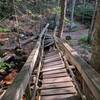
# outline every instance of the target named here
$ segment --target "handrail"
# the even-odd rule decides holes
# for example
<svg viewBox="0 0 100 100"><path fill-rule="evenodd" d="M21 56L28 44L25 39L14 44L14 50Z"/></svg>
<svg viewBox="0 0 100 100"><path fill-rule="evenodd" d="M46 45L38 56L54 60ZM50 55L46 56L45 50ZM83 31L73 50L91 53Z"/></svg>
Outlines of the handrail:
<svg viewBox="0 0 100 100"><path fill-rule="evenodd" d="M24 93L30 80L31 75L34 69L39 56L40 51L42 42L42 38L46 31L49 25L48 23L42 31L40 35L39 40L38 40L36 45L30 55L23 67L20 72L19 72L12 85L9 87L4 95L1 100L21 100Z"/></svg>
<svg viewBox="0 0 100 100"><path fill-rule="evenodd" d="M55 42L63 53L64 55L71 64L75 66L76 69L77 67L77 69L81 75L83 79L87 85L91 92L95 98L96 100L100 100L100 75L88 64L80 57L76 51L69 46L65 40L61 40L61 39L55 36L54 35Z"/></svg>

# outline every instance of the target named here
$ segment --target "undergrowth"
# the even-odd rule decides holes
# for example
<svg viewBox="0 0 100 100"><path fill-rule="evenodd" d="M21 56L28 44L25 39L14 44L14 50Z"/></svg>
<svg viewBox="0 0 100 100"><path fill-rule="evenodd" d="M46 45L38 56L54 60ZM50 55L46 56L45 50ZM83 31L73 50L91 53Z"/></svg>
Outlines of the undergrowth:
<svg viewBox="0 0 100 100"><path fill-rule="evenodd" d="M0 58L0 72L1 70L4 71L8 69L11 68L11 65L5 62Z"/></svg>

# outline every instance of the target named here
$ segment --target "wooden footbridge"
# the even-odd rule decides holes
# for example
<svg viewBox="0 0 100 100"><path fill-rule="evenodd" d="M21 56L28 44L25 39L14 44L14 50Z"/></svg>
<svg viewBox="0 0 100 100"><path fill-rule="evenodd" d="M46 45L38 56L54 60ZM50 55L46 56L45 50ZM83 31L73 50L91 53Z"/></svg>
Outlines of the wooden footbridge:
<svg viewBox="0 0 100 100"><path fill-rule="evenodd" d="M45 35L47 33L47 29L49 25L50 24L47 24L41 33L36 45L35 46L32 52L21 70L13 83L7 90L3 96L1 100L100 100L100 76L99 74L95 72L95 70L82 59L81 59L76 51L70 47L66 41L58 38L54 35L55 44L49 49L44 49ZM54 33L55 34L56 32L56 27Z"/></svg>

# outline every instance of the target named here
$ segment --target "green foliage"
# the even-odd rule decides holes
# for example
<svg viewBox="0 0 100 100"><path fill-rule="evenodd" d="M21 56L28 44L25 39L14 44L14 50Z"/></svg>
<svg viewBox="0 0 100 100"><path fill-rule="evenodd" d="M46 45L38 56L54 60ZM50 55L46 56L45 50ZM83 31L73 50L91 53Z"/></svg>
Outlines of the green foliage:
<svg viewBox="0 0 100 100"><path fill-rule="evenodd" d="M53 14L61 15L60 14L61 10L60 7L56 7L51 10Z"/></svg>
<svg viewBox="0 0 100 100"><path fill-rule="evenodd" d="M68 25L70 22L68 18L64 18L64 24Z"/></svg>
<svg viewBox="0 0 100 100"><path fill-rule="evenodd" d="M80 17L82 17L84 14L84 19L91 19L94 11L94 7L93 4L86 2L86 5L82 4L80 5L76 5L74 15ZM71 14L72 9L71 6L68 10L69 13Z"/></svg>
<svg viewBox="0 0 100 100"><path fill-rule="evenodd" d="M3 59L0 59L0 60L0 70L5 70L11 68L11 65L1 60Z"/></svg>
<svg viewBox="0 0 100 100"><path fill-rule="evenodd" d="M88 35L84 35L86 36L82 36L79 41L81 48L83 48L89 51L90 53L92 49L92 48L91 44L88 44Z"/></svg>
<svg viewBox="0 0 100 100"><path fill-rule="evenodd" d="M8 28L4 28L0 27L0 32L9 32L10 30Z"/></svg>
<svg viewBox="0 0 100 100"><path fill-rule="evenodd" d="M5 16L8 17L9 17L10 13L11 15L13 11L12 10L12 2L14 1L10 0L0 0L0 19L4 18Z"/></svg>
<svg viewBox="0 0 100 100"><path fill-rule="evenodd" d="M79 42L85 44L83 43L87 43L88 37L89 36L84 35L86 36L81 36Z"/></svg>
<svg viewBox="0 0 100 100"><path fill-rule="evenodd" d="M93 14L94 8L92 4L88 3L87 2L85 6L83 5L79 5L75 7L75 14L76 16L80 16L80 17L84 15L85 18L91 18Z"/></svg>

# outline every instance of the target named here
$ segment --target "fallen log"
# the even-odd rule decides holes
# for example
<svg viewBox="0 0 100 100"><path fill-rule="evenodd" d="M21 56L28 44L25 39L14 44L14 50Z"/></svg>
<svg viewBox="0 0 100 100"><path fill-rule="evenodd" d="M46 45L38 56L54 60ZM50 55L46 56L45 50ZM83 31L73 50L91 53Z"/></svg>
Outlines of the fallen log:
<svg viewBox="0 0 100 100"><path fill-rule="evenodd" d="M9 50L7 51L12 50L14 50L18 47L16 43L15 45L9 46L11 47L6 47L2 46L0 49L1 50L5 50L3 51ZM22 41L21 42L21 46L27 45L28 43L33 42L36 37L32 37L26 40Z"/></svg>

